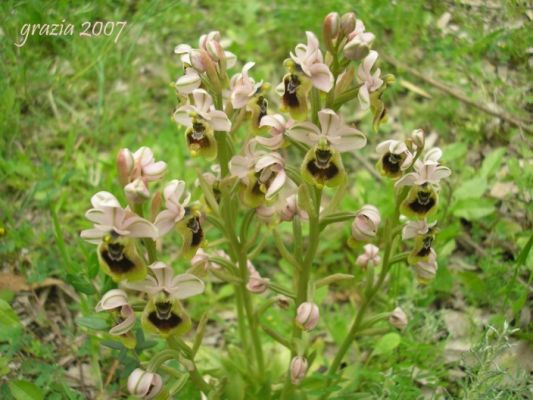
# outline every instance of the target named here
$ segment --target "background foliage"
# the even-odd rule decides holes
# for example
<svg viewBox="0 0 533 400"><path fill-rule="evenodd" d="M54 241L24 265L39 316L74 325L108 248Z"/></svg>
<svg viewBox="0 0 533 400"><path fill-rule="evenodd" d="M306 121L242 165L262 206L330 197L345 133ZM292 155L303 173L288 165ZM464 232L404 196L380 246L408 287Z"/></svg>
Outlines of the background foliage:
<svg viewBox="0 0 533 400"><path fill-rule="evenodd" d="M531 80L533 29L533 10L519 1L370 1L350 2L334 0L280 2L252 1L95 1L74 6L69 2L7 1L0 3L0 222L7 232L0 240L0 398L82 398L104 392L116 398L123 389L119 381L130 372L113 362L118 356L127 365L126 357L117 350L99 346L94 335L99 321L91 313L100 287L92 282L98 272L94 248L79 238L79 232L88 226L83 217L91 195L100 189L120 193L113 160L120 147L152 146L157 158L167 161L172 175L193 184L195 178L190 166L200 162L188 159L182 133L169 118L177 101L171 83L180 73L173 47L182 42L194 44L201 33L219 29L241 61L255 60L255 76L277 84L283 74L282 61L296 44L303 41L305 29L319 32L325 13L355 11L376 38L376 49L494 109L502 109L531 124L533 104ZM416 287L406 266L396 267L390 286L391 296L382 298L384 310L399 302L412 318L408 328L399 338L390 336L358 343L347 366L353 378L345 393L359 393L361 397L415 398L421 395L474 398L519 398L526 395L532 366L531 281L533 262L527 243L531 248L533 177L531 136L506 122L468 106L381 59L382 71L396 74L397 81L386 97L390 121L377 133L371 132L368 115L358 124L370 139L360 158L345 158L354 185L342 208L353 211L366 202L389 208L392 188L387 182L378 182L364 165L373 165L375 144L391 136L407 133L419 127L438 136L437 144L444 149L444 161L454 172L441 204L442 227L436 247L440 259L437 279L426 288ZM343 284L332 294L322 293L329 308L321 323L328 333L324 349L341 340L354 309L357 292ZM213 289L192 304L192 317L197 319L206 308L213 307L210 345L222 339L230 344L235 333L224 300L232 293ZM349 226L332 229L321 244L322 269L314 273L355 271L353 251L345 244ZM23 23L59 23L63 20L76 26L75 36L53 37L31 36L23 48L13 46ZM127 20L128 24L117 44L107 37L85 38L77 36L82 22ZM269 276L277 270L277 253L271 243L259 258L258 267ZM170 247L167 258L181 269L187 268ZM273 326L283 329L284 322L273 312L269 314ZM321 387L318 372L306 384ZM357 122L363 117L355 112L346 118Z"/></svg>

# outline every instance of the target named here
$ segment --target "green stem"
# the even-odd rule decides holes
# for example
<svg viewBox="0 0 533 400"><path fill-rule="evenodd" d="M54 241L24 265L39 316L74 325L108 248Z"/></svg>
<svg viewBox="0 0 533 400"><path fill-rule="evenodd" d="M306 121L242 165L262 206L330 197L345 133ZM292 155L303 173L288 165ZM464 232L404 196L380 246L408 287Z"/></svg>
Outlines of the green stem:
<svg viewBox="0 0 533 400"><path fill-rule="evenodd" d="M207 394L211 391L211 387L202 377L199 373L193 359L187 357L187 353L192 355L192 349L184 342L180 339L175 337L171 337L167 339L168 345L172 348L183 354L187 360L187 364L189 364L185 366L189 374L190 378L192 382L196 387L199 390L205 394Z"/></svg>
<svg viewBox="0 0 533 400"><path fill-rule="evenodd" d="M394 252L396 241L396 236L393 232L399 223L399 207L405 194L401 192L397 199L395 211L393 217L386 220L385 231L385 249L381 271L375 286L371 280L367 284L370 286L365 291L366 295L361 306L354 319L348 333L342 343L328 371L330 377L336 372L346 353L361 326L362 321L369 304L380 288L384 281L386 276L390 269L391 263L391 256Z"/></svg>

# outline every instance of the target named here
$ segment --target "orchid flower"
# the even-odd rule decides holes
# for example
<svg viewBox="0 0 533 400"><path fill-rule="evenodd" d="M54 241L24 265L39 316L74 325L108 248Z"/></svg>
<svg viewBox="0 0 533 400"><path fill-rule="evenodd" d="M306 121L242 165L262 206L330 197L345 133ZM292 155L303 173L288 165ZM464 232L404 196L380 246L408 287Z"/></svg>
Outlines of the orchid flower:
<svg viewBox="0 0 533 400"><path fill-rule="evenodd" d="M194 105L190 104L184 105L178 108L174 113L174 118L175 122L186 127L185 135L187 140L187 144L192 155L203 155L209 159L215 158L217 154L217 148L213 130L229 132L231 129L231 123L227 115L223 112L214 108L213 101L210 95L204 89L196 89L191 92L194 100Z"/></svg>
<svg viewBox="0 0 533 400"><path fill-rule="evenodd" d="M301 167L301 174L306 181L319 187L326 186L334 187L342 183L346 176L340 153L362 148L366 143L366 138L364 134L355 128L348 125L333 110L323 109L318 114L320 128L308 121L293 124L287 131L287 135L294 140L312 146L306 155Z"/></svg>
<svg viewBox="0 0 533 400"><path fill-rule="evenodd" d="M441 181L439 180L449 177L452 171L448 168L439 164L439 161L442 155L442 151L438 148L432 148L424 156L423 161L417 160L414 166L415 171L407 174L395 183L395 187L419 185L429 184L436 185Z"/></svg>
<svg viewBox="0 0 533 400"><path fill-rule="evenodd" d="M146 183L161 179L166 172L167 168L167 164L162 161L155 162L152 150L147 147L142 147L132 154L129 149L121 149L118 154L117 159L117 168L120 183L124 186L126 196L132 203L141 203L151 196Z"/></svg>
<svg viewBox="0 0 533 400"><path fill-rule="evenodd" d="M241 182L241 197L245 205L252 208L256 208L265 202L271 201L281 189L286 181L285 163L281 155L277 152L267 153L255 150L256 140L250 140L246 146L244 156L236 155L230 161L229 166L231 174L239 178Z"/></svg>
<svg viewBox="0 0 533 400"><path fill-rule="evenodd" d="M236 56L232 52L226 51L223 48L220 32L216 31L212 31L207 34L201 35L199 42L199 47L208 53L212 60L216 62L222 62L226 65L224 69L231 68L235 65L237 60Z"/></svg>
<svg viewBox="0 0 533 400"><path fill-rule="evenodd" d="M366 143L366 138L364 134L357 129L346 124L341 117L331 109L324 109L318 112L318 116L320 123L320 128L311 122L301 122L293 124L287 131L287 135L291 138L295 140L311 146L316 145L322 141L326 143L340 152L352 151L364 147Z"/></svg>
<svg viewBox="0 0 533 400"><path fill-rule="evenodd" d="M327 65L323 61L323 57L320 49L318 40L314 33L308 31L306 32L307 40L307 45L302 44L298 44L295 49L294 53L290 52L291 59L300 67L302 71L311 81L313 86L322 91L329 92L333 86L333 76Z"/></svg>
<svg viewBox="0 0 533 400"><path fill-rule="evenodd" d="M358 97L361 104L364 109L368 109L370 106L370 94L378 90L383 85L383 81L380 77L381 71L378 67L372 75L371 71L378 57L378 53L372 49L364 59L358 69L358 76L362 84L360 88L359 87Z"/></svg>
<svg viewBox="0 0 533 400"><path fill-rule="evenodd" d="M393 140L387 140L381 143L375 148L380 157L377 164L378 171L383 175L393 178L397 178L402 175L403 171L410 167L413 160L413 156L404 142Z"/></svg>
<svg viewBox="0 0 533 400"><path fill-rule="evenodd" d="M412 239L418 236L423 236L427 234L435 228L436 222L428 224L426 220L421 220L417 221L410 221L403 227L402 232L402 239L407 240Z"/></svg>
<svg viewBox="0 0 533 400"><path fill-rule="evenodd" d="M447 178L451 173L450 169L439 164L442 152L439 148L434 148L427 152L422 161L418 160L415 162L414 171L405 175L395 183L395 187L398 188L405 186L411 186L407 196L400 206L400 211L406 216L416 218L420 220L432 215L436 212L438 201L438 185L441 179Z"/></svg>
<svg viewBox="0 0 533 400"><path fill-rule="evenodd" d="M414 265L414 269L416 277L419 283L426 284L430 282L436 275L438 269L437 258L436 252L432 248L428 257L426 261L420 261Z"/></svg>
<svg viewBox="0 0 533 400"><path fill-rule="evenodd" d="M297 214L300 219L306 220L309 218L308 214L305 210L301 209L298 205L298 195L295 193L286 198L282 203L280 213L280 219L283 221L292 221Z"/></svg>
<svg viewBox="0 0 533 400"><path fill-rule="evenodd" d="M274 114L272 115L267 115L262 118L259 126L262 127L268 126L271 129L269 131L272 136L268 138L266 137L258 136L255 138L258 143L270 150L276 150L282 147L284 143L284 135L287 129L291 127L294 122L291 120L286 121L282 114Z"/></svg>
<svg viewBox="0 0 533 400"><path fill-rule="evenodd" d="M361 60L368 55L371 46L375 38L374 34L369 32L365 32L365 28L364 23L360 20L356 20L356 24L354 30L347 35L347 42L344 46L343 53L346 59L358 61Z"/></svg>
<svg viewBox="0 0 533 400"><path fill-rule="evenodd" d="M389 317L389 321L391 325L400 330L404 330L408 323L408 318L404 311L399 307L396 307L392 312Z"/></svg>
<svg viewBox="0 0 533 400"><path fill-rule="evenodd" d="M134 348L136 344L136 341L134 336L129 333L134 326L136 320L135 313L128 301L127 295L123 290L117 289L112 289L105 294L95 308L95 312L109 311L115 314L118 321L109 331L109 335L118 336L127 348Z"/></svg>
<svg viewBox="0 0 533 400"><path fill-rule="evenodd" d="M248 72L255 64L254 62L249 62L244 65L241 73L238 73L232 77L230 81L231 95L231 102L234 109L239 109L245 106L252 98L262 85L262 81L257 83L253 79L249 77Z"/></svg>
<svg viewBox="0 0 533 400"><path fill-rule="evenodd" d="M109 192L102 191L95 194L91 199L92 209L88 210L85 217L94 223L94 228L85 230L81 232L81 237L87 241L94 244L100 244L105 236L113 233L121 237L138 238L150 238L155 239L158 235L157 229L153 224L137 215L128 208L123 209L117 199Z"/></svg>
<svg viewBox="0 0 533 400"><path fill-rule="evenodd" d="M185 190L185 182L180 180L172 180L164 188L163 194L165 201L166 209L162 211L157 215L154 223L158 229L160 237L166 234L179 222L184 218L187 205L189 204L191 196L190 193Z"/></svg>
<svg viewBox="0 0 533 400"><path fill-rule="evenodd" d="M149 266L153 275L148 275L143 282L126 283L126 287L148 293L150 299L143 312L142 319L142 324L145 329L151 332L157 333L165 337L172 335L181 335L187 332L191 327L191 320L180 304L179 300L185 299L204 292L204 284L199 278L191 274L186 274L174 275L173 269L161 262L157 262Z"/></svg>
<svg viewBox="0 0 533 400"><path fill-rule="evenodd" d="M197 71L193 68L187 67L184 74L176 80L175 85L177 92L183 95L189 94L193 91L201 86L201 78Z"/></svg>

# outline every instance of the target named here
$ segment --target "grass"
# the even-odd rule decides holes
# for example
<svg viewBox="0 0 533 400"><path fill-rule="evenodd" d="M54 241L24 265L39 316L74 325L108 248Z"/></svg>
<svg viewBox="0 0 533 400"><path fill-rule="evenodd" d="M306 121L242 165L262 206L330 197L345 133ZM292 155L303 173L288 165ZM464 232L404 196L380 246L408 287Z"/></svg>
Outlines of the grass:
<svg viewBox="0 0 533 400"><path fill-rule="evenodd" d="M195 178L191 166L202 163L189 160L182 133L169 118L177 101L170 83L181 73L173 49L178 43L195 43L200 33L216 29L232 41L230 48L242 61L255 60L255 76L277 84L283 72L281 64L291 49L304 39L304 30L320 31L323 16L332 9L343 13L355 7L349 2L334 0L280 2L163 1L93 2L73 7L68 2L6 1L0 4L0 223L8 232L0 241L1 271L24 276L29 283L39 284L49 277L61 278L83 293L95 292L90 282L97 272L93 247L79 239L79 232L88 226L83 216L92 194L102 189L120 193L114 170L114 156L121 147L151 146L158 158L167 161L174 176L192 183ZM438 134L438 145L445 149L446 162L454 171L449 188L443 189L443 210L446 220L438 239L439 271L436 281L422 290L413 286L410 271L398 266L392 291L402 304L410 304L412 323L394 354L370 358L363 371L352 366L357 377L351 391L392 398L416 398L425 386L444 389L443 395L459 395L462 386L449 377L449 370L456 367L441 364L446 330L436 311L443 308L475 309L487 315L487 322L475 324L468 340L475 342L485 340L486 323L503 329L503 320L520 329L507 334L510 338L532 344L531 327L520 326L520 317L530 306L533 256L516 261L532 233L533 174L531 137L512 126L465 104L382 61L381 70L397 75L397 82L384 98L389 110L389 121L378 134L371 132L369 117L360 122L360 128L368 133L370 144L362 154L370 159L376 143L391 135L408 132L419 127ZM464 1L422 1L396 2L378 0L357 2L354 10L376 37L377 50L394 57L430 77L446 82L476 101L508 111L517 118L531 121L532 104L530 47L533 35L524 2L492 2L487 6ZM83 387L64 383L71 362L60 366L57 360L71 351L94 371L101 370L104 380L112 364L111 351L101 352L90 331L71 322L55 325L45 317L54 311L54 303L49 309L37 309L34 321L14 342L0 344L0 397L11 399L13 391L6 382L20 379L31 381L51 398L82 398ZM364 202L386 203L392 190L389 184L376 191L373 177L355 160L346 160L356 185L342 209L355 209ZM338 251L347 229L332 233L322 245L323 266L317 273L352 271L355 255L347 246ZM75 35L62 37L31 36L23 47L14 46L23 24L54 23L63 20L75 26ZM106 37L83 38L78 34L83 21L128 21L118 42ZM196 320L211 305L223 312L222 294L213 292L190 311ZM82 294L79 302L66 305L71 314L90 314L96 298ZM341 313L332 312L325 321L332 337L348 329ZM276 258L272 245L259 258L260 265L270 265ZM1 297L11 302L23 295L2 285ZM427 374L427 386L413 378L413 366ZM105 390L117 394L122 389L115 376ZM354 310L351 303L331 304L332 309ZM81 341L71 349L57 347L81 337ZM53 343L44 338L51 332L62 340ZM446 26L442 22L446 12L452 17ZM384 304L393 305L395 298L383 298ZM127 376L126 371L118 368L117 377ZM359 343L361 353L370 343ZM423 97L412 85L428 93ZM340 291L351 293L350 288L341 286ZM467 388L469 398L478 398Z"/></svg>

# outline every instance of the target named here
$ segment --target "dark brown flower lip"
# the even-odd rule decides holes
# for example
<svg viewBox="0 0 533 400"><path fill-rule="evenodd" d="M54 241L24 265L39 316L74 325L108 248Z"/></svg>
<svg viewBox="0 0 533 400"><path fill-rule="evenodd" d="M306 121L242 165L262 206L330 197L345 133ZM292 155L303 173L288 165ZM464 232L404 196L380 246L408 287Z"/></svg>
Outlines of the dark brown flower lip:
<svg viewBox="0 0 533 400"><path fill-rule="evenodd" d="M108 249L104 249L100 252L103 259L112 272L118 274L124 274L129 272L135 268L135 264L122 252L120 255L115 252L111 253ZM113 246L113 243L107 247ZM117 244L115 244L122 247L124 246Z"/></svg>
<svg viewBox="0 0 533 400"><path fill-rule="evenodd" d="M180 325L183 320L177 315L171 312L169 318L165 319L159 318L156 311L151 311L148 316L148 319L155 327L161 331L168 331L175 328Z"/></svg>

